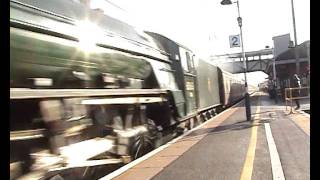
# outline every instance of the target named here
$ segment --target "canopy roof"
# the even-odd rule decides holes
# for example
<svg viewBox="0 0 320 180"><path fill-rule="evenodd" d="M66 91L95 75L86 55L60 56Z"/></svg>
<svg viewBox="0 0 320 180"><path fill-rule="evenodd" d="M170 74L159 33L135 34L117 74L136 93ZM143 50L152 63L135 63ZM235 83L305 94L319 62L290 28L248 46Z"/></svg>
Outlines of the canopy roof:
<svg viewBox="0 0 320 180"><path fill-rule="evenodd" d="M295 59L294 48L291 48L286 51L282 53L276 57L275 61L281 61L286 60ZM307 47L308 43L310 46L310 40L308 41L306 41L301 44L297 46L299 58L307 58L307 52L308 48Z"/></svg>

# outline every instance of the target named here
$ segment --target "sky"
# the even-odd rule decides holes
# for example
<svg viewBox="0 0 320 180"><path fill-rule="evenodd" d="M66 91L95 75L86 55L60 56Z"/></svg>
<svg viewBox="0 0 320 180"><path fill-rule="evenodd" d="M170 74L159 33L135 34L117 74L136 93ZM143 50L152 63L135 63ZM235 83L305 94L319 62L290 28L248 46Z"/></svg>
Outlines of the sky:
<svg viewBox="0 0 320 180"><path fill-rule="evenodd" d="M212 55L216 55L241 52L241 48L230 48L229 41L229 36L239 34L239 27L237 21L238 14L236 4L222 6L219 0L156 0L91 0L91 7L104 9L105 13L116 18L126 22L134 26L138 29L146 30L156 32L161 34L192 49L198 57L206 58ZM291 0L239 0L240 8L240 13L243 20L243 41L245 51L252 51L264 49L266 46L273 47L272 37L289 33L292 41L294 40L292 15ZM310 0L294 0L297 36L298 44L310 39ZM255 85L267 76L261 72L248 74L248 82L253 80Z"/></svg>

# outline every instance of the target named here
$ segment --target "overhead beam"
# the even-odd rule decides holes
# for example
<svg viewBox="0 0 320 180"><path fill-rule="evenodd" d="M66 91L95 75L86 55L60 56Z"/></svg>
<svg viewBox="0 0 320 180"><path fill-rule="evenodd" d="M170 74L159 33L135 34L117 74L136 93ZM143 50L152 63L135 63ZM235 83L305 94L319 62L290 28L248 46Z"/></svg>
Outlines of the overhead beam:
<svg viewBox="0 0 320 180"><path fill-rule="evenodd" d="M273 49L262 49L264 50L254 51L246 52L245 55L246 53L246 57L254 56L265 55L272 55L273 53ZM230 54L216 55L212 57L223 57L234 58L238 58L242 57L242 53L232 53L234 54Z"/></svg>
<svg viewBox="0 0 320 180"><path fill-rule="evenodd" d="M277 60L275 64L277 65L284 64L296 63L296 60L294 59L290 59L288 60L284 60L278 61ZM300 63L303 62L308 62L308 58L299 58Z"/></svg>

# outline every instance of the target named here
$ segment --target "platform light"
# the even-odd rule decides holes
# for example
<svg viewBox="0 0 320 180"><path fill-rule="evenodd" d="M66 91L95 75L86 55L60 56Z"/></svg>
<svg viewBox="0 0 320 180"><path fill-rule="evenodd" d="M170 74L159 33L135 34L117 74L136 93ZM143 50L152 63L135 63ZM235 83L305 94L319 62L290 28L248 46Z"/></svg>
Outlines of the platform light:
<svg viewBox="0 0 320 180"><path fill-rule="evenodd" d="M298 46L297 41L296 25L295 20L294 4L293 0L291 0L292 14L293 29L294 31L294 55L296 62L296 74L298 74L299 76L300 72L300 63L297 46Z"/></svg>
<svg viewBox="0 0 320 180"><path fill-rule="evenodd" d="M221 0L221 5L228 5L232 4L232 1L228 0L223 0L222 2Z"/></svg>
<svg viewBox="0 0 320 180"><path fill-rule="evenodd" d="M230 5L234 3L238 4L237 5L238 13L238 18L237 18L239 29L240 27L240 32L241 44L243 60L244 68L245 86L245 101L246 113L246 117L247 121L251 120L251 114L250 101L250 97L248 92L247 75L246 76L247 71L247 67L244 49L243 42L242 24L242 19L240 15L239 1L232 2L231 0L222 0L221 3L221 5Z"/></svg>

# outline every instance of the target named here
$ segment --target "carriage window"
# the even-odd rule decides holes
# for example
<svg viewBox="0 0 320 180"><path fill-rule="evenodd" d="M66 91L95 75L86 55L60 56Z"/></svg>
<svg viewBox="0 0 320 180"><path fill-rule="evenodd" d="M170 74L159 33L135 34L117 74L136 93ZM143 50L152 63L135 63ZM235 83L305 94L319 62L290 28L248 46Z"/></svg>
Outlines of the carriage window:
<svg viewBox="0 0 320 180"><path fill-rule="evenodd" d="M189 72L189 67L187 58L185 53L181 53L181 64L183 68L186 72Z"/></svg>
<svg viewBox="0 0 320 180"><path fill-rule="evenodd" d="M193 70L195 66L194 63L194 59L195 55L193 55L190 62L191 62L191 66Z"/></svg>
<svg viewBox="0 0 320 180"><path fill-rule="evenodd" d="M194 71L194 67L193 56L191 56L190 51L189 53L186 49L180 48L181 64L185 72L192 72Z"/></svg>
<svg viewBox="0 0 320 180"><path fill-rule="evenodd" d="M187 63L189 71L192 71L193 68L192 63L193 65L192 60L190 57L190 56L189 52L186 52L186 55Z"/></svg>

